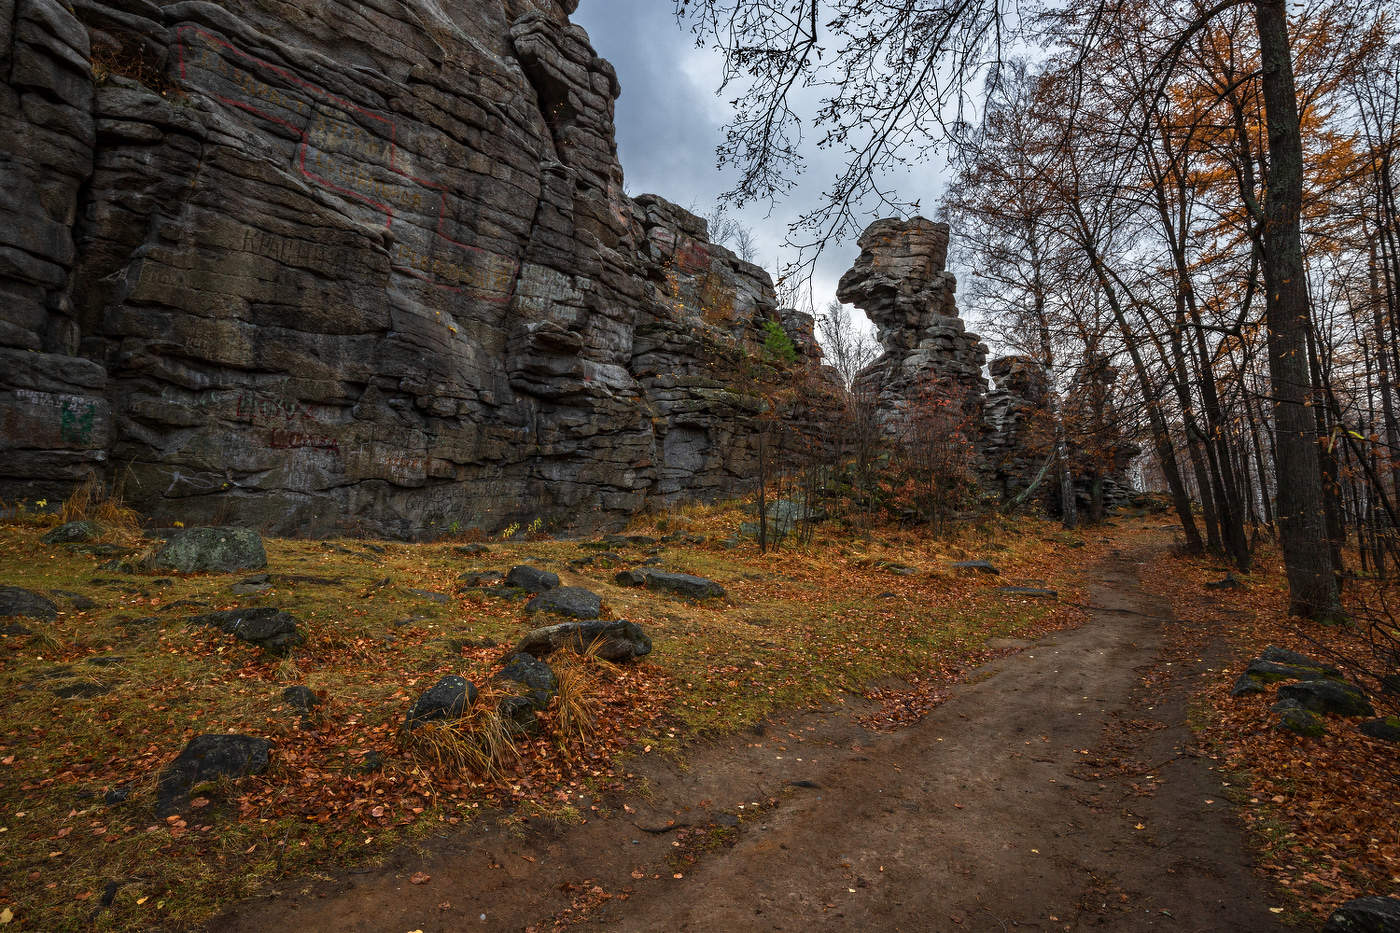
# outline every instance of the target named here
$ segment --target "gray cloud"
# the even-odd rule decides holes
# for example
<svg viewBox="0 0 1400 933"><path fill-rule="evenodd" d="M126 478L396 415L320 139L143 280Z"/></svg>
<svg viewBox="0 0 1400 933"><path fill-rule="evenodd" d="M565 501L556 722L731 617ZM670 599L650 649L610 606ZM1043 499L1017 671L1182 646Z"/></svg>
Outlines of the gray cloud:
<svg viewBox="0 0 1400 933"><path fill-rule="evenodd" d="M654 192L684 206L712 207L733 182L733 174L716 167L715 148L722 138L722 126L730 115L729 105L715 94L719 80L718 57L713 51L696 47L693 36L674 17L671 3L664 0L583 0L572 19L587 30L596 50L616 67L622 89L616 112L619 156L630 193ZM754 231L761 248L759 263L776 276L780 262L794 254L783 247L789 223L800 213L812 207L838 168L838 155L809 146L807 170L787 198L769 210L767 205L749 206L737 216ZM819 260L813 278L814 303L819 310L834 296L836 281L858 252L854 242L831 244ZM898 187L905 197L921 198L924 213L931 213L942 182L939 172L928 164L900 179Z"/></svg>

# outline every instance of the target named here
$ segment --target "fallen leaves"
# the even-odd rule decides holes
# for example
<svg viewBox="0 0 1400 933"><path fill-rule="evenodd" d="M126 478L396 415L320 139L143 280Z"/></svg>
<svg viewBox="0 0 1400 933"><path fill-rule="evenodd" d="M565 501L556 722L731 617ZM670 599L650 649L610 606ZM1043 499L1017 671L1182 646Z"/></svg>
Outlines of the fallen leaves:
<svg viewBox="0 0 1400 933"><path fill-rule="evenodd" d="M1394 775L1400 771L1400 748L1361 736L1352 720L1328 716L1326 735L1309 741L1274 729L1269 707L1275 702L1274 690L1244 699L1229 697L1230 687L1249 660L1270 644L1314 654L1308 639L1318 640L1327 649L1354 654L1359 633L1340 627L1307 626L1306 639L1286 613L1286 593L1278 557L1271 549L1260 552L1249 589L1223 596L1207 593L1203 584L1219 577L1218 569L1178 557L1163 559L1143 584L1170 598L1177 617L1196 619L1227 641L1230 660L1207 674L1197 694L1198 707L1207 713L1202 734L1230 779L1221 783L1250 829L1262 868L1295 899L1296 906L1320 918L1343 901L1365 894L1395 894L1395 865L1400 863L1400 801L1394 793Z"/></svg>
<svg viewBox="0 0 1400 933"><path fill-rule="evenodd" d="M419 871L410 876L409 880L412 885L426 885L431 880L431 876L425 872Z"/></svg>

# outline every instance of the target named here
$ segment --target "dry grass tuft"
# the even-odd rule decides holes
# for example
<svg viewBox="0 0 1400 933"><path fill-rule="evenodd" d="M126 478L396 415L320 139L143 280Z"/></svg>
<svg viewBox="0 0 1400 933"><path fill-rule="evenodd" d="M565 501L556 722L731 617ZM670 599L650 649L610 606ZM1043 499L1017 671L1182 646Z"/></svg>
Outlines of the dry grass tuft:
<svg viewBox="0 0 1400 933"><path fill-rule="evenodd" d="M103 527L105 537L129 546L134 546L143 539L140 513L124 504L118 492L109 490L92 474L78 486L62 505L58 514L61 523L90 519Z"/></svg>
<svg viewBox="0 0 1400 933"><path fill-rule="evenodd" d="M585 741L595 732L595 724L601 705L599 697L601 681L598 665L609 664L596 656L601 643L596 641L580 653L565 651L557 652L550 660L558 682L556 704L557 728L561 745L573 740Z"/></svg>
<svg viewBox="0 0 1400 933"><path fill-rule="evenodd" d="M408 755L422 764L448 774L467 773L489 780L502 777L508 768L520 760L520 749L510 724L499 710L500 701L508 695L507 691L493 685L480 690L475 701L460 719L424 722L413 729L401 732L400 744Z"/></svg>

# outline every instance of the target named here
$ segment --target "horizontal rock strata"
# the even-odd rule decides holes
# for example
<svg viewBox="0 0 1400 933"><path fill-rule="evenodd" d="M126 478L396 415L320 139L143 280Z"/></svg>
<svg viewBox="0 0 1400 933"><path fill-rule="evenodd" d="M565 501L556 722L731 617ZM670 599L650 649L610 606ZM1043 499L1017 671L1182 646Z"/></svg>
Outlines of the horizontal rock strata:
<svg viewBox="0 0 1400 933"><path fill-rule="evenodd" d="M0 497L59 497L90 472L121 481L124 498L158 520L255 525L270 532L424 537L471 525L491 529L539 518L552 526L616 525L646 505L728 494L753 475L763 386L784 378L760 366L764 322L780 321L768 274L708 241L704 222L656 196L625 196L612 126L619 81L559 0L493 0L455 4L180 0L0 0L0 65L8 77L0 101L0 426ZM811 322L787 317L794 343L805 349Z"/></svg>

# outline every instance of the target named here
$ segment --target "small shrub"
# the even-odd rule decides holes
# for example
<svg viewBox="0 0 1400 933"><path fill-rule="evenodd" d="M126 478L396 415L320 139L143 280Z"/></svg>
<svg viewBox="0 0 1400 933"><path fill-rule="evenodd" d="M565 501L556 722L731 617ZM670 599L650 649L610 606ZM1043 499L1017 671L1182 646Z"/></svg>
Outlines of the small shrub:
<svg viewBox="0 0 1400 933"><path fill-rule="evenodd" d="M778 322L773 320L766 320L763 325L764 336L763 343L764 354L768 359L781 362L790 363L796 362L797 356L796 347Z"/></svg>

